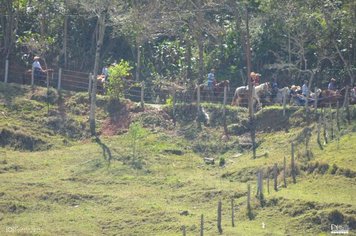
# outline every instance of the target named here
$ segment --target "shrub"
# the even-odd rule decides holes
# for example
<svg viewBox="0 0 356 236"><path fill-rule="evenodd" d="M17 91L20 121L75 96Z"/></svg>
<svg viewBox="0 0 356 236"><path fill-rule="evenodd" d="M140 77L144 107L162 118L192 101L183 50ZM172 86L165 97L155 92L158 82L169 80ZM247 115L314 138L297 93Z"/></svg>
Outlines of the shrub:
<svg viewBox="0 0 356 236"><path fill-rule="evenodd" d="M113 66L109 67L109 83L106 83L105 86L107 90L107 93L111 98L118 99L123 96L124 90L124 78L130 75L130 72L132 68L127 61L122 60L117 64Z"/></svg>
<svg viewBox="0 0 356 236"><path fill-rule="evenodd" d="M344 216L341 212L337 210L335 210L331 211L328 215L328 218L331 223L334 224L342 224L344 221Z"/></svg>

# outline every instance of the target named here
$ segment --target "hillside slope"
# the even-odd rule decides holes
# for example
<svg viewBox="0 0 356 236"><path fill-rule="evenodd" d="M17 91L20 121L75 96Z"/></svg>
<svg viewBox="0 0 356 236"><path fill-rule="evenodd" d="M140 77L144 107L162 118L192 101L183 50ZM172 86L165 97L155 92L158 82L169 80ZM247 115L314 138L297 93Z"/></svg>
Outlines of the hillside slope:
<svg viewBox="0 0 356 236"><path fill-rule="evenodd" d="M219 124L219 108L206 104L206 110L211 116L211 125L199 128L183 113L184 107L178 112L178 125L174 127L169 117L170 109L164 116L162 110L147 110L142 113L134 107L129 119L141 121L140 125L133 125L126 132L90 139L86 132L87 106L81 101L86 95L66 94L61 102L55 100L47 108L47 101L39 98L43 91L15 85L0 84L1 92L0 151L0 235L20 234L53 235L182 235L183 225L188 235L199 235L202 215L204 220L204 235L218 235L217 220L218 201L222 202L222 235L330 235L332 225L349 228L349 235L355 235L356 223L356 164L355 160L356 140L355 118L348 125L341 119L340 132L336 131L331 141L331 127L325 130L329 132L328 142L322 145L323 151L316 142L317 125L312 122L308 127L297 125L304 122L303 112L291 107L282 122L277 120L281 108L269 108L257 114L258 130L258 158L252 159L252 153L241 144L248 142L249 135L243 132L246 114L244 109L229 108L229 128L232 133L229 140L221 139L223 129ZM105 103L106 98L98 98L104 104L98 107L99 129L105 126L108 116ZM256 175L259 170L263 170L263 202L256 198ZM297 176L294 184L291 175L291 142L294 142ZM247 211L247 185L251 185L251 213ZM287 160L286 174L287 188L283 186L283 157ZM273 167L277 163L277 191L274 190ZM235 227L231 227L231 198L234 203L234 217ZM215 158L215 165L204 163L204 157ZM62 116L61 120L52 124L47 119L56 119ZM27 148L22 147L29 142L33 144ZM66 123L72 119L71 127Z"/></svg>

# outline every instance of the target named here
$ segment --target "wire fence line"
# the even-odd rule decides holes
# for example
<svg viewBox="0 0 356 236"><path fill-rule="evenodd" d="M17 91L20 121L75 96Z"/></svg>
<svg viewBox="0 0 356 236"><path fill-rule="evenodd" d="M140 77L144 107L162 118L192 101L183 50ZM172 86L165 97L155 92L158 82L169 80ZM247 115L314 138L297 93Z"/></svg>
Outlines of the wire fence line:
<svg viewBox="0 0 356 236"><path fill-rule="evenodd" d="M167 87L162 88L153 85L147 86L146 84L135 81L125 80L124 96L137 101L141 100L142 89L144 94L143 97L144 102L163 104L167 102L167 99L173 99L174 95L176 102L192 103L196 102L197 96L197 90L193 88L191 89L186 88L184 89L181 88L174 91L174 87L167 88ZM79 92L90 91L93 78L91 74L83 72L63 69L59 69L48 72L48 81L49 87L55 88L59 90L63 89L66 90ZM33 80L32 70L30 69L16 67L11 65L4 69L0 69L0 75L6 83L13 83L42 86L47 86L47 77L43 76L40 80ZM224 92L214 93L210 93L207 91L201 91L200 96L200 102L223 103L224 96ZM105 85L98 80L97 86L98 84L97 90L99 94L105 94ZM226 100L231 101L235 93L231 91L227 91Z"/></svg>
<svg viewBox="0 0 356 236"><path fill-rule="evenodd" d="M235 90L230 88L230 90L223 88L216 92L212 92L204 89L200 90L196 88L190 88L174 85L166 84L163 86L142 83L132 80L124 80L125 84L123 93L125 98L131 99L136 102L147 103L165 104L169 101L173 100L178 103L197 103L198 97L200 102L206 102L218 104L230 104L234 97ZM27 69L22 67L17 67L6 62L5 68L0 68L0 76L4 78L4 82L35 85L55 88L58 90L66 90L78 92L91 91L91 87L94 79L91 73L64 69L59 68L59 69L48 71L48 79L45 75L39 80L34 80L34 76L31 69ZM105 84L98 80L97 83L97 92L100 94L105 94ZM263 105L271 105L270 96L261 96L260 98ZM243 106L248 106L248 100L246 99L239 103ZM283 105L285 107L287 98L283 94Z"/></svg>

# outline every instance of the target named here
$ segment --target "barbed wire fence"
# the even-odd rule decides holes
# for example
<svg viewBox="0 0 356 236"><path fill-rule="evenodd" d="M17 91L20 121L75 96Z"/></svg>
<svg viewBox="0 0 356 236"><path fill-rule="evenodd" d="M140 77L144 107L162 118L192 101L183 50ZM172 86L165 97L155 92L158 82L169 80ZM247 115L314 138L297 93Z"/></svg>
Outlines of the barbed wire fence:
<svg viewBox="0 0 356 236"><path fill-rule="evenodd" d="M132 80L124 80L125 84L124 97L136 102L152 104L166 104L168 99L174 100L175 103L195 104L205 102L217 104L221 104L223 106L230 104L234 96L235 90L223 87L217 92L213 93L205 89L190 88L174 84L162 86L157 86L143 82L140 82ZM59 68L54 70L50 70L42 80L35 80L34 77L33 70L11 65L7 59L5 62L5 67L0 68L0 76L4 78L4 83L14 83L41 86L54 88L58 90L67 90L77 92L90 92L93 80L94 79L91 73L71 70ZM283 92L282 99L283 115L285 115L286 106L288 102L287 90ZM98 81L98 88L97 90L99 94L105 94L104 84ZM344 100L343 107L347 107L349 98L349 94L347 90ZM261 99L265 105L271 105L272 103L262 96ZM247 108L248 103L247 99L239 103ZM314 105L316 111L317 106Z"/></svg>

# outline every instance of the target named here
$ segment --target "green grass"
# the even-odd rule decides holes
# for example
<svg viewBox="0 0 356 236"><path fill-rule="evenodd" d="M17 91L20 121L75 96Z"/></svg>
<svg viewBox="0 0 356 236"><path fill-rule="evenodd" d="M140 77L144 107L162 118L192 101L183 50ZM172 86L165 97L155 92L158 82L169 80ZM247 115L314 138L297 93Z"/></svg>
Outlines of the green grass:
<svg viewBox="0 0 356 236"><path fill-rule="evenodd" d="M53 235L182 235L181 226L186 226L187 235L200 235L200 215L204 215L204 235L219 235L216 224L218 200L222 201L222 221L223 235L330 235L330 215L333 210L339 210L344 216L344 224L355 218L356 206L354 197L356 193L355 177L348 177L341 173L330 173L333 163L340 169L356 170L354 150L356 150L356 135L351 126L342 125L344 135L338 140L333 140L320 150L315 140L317 130L313 128L310 145L313 155L309 160L304 155L305 148L303 142L296 145L297 166L301 168L315 162L328 164L329 169L326 173L300 171L295 185L288 176L286 188L282 187L282 174L278 178L279 191L275 193L271 174L269 194L265 180L263 189L267 204L261 208L256 197L256 170L263 169L264 173L276 163L281 171L284 155L288 160L287 173L290 165L290 145L302 132L302 127L292 126L287 132L274 121L267 129L275 132L259 130L257 154L268 154L253 160L251 151L241 149L238 144L244 137L232 135L227 143L220 141L222 129L217 126L203 127L201 131L194 129L194 139L184 139L184 132L191 132L192 124L178 125L175 130L162 130L149 125L138 139L136 156L133 156L133 140L130 133L108 137L100 137L100 142L93 139L72 139L64 134L42 126L40 120L25 120L30 116L45 115L47 108L43 102L29 99L31 91L26 87L9 87L16 91L16 99L5 92L5 85L0 83L0 87L4 93L0 100L9 104L0 108L10 119L0 120L0 130L5 127L18 127L24 132L53 144L52 148L34 152L18 151L9 146L0 148L0 235L26 234ZM246 206L247 184L251 184L251 201L254 220L248 220ZM206 165L202 158L208 155L217 159L225 157L226 166ZM68 119L83 120L83 115L78 115L74 105L66 106ZM235 204L235 227L231 227L231 197ZM72 104L81 99L81 95L67 95L66 102ZM104 110L98 107L99 117L105 118ZM267 112L267 120L274 116L275 112ZM14 103L22 109L12 109ZM42 107L37 111L33 110L34 106ZM69 144L63 143L63 139L70 140ZM293 115L296 111L290 110L289 115ZM58 109L54 103L51 110ZM294 116L291 120L301 119ZM261 113L258 119L264 119ZM355 234L353 229L349 235Z"/></svg>

